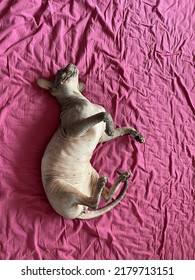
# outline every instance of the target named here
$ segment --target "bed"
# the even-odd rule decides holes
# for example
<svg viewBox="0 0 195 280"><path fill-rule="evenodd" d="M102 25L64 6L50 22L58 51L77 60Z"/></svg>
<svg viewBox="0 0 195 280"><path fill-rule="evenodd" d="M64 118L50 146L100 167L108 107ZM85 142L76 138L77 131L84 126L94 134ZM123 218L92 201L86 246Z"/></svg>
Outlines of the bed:
<svg viewBox="0 0 195 280"><path fill-rule="evenodd" d="M15 260L123 260L131 259L142 260L195 259L195 155L194 151L195 125L195 81L194 77L195 49L195 7L194 0L179 1L171 0L133 0L123 1L109 0L99 1L95 0L67 1L54 0L14 1L7 0L0 3L0 56L1 78L0 109L0 259ZM117 178L116 170L131 170L132 174L127 193L121 203L110 212L98 218L90 220L67 220L56 214L49 204L43 189L41 179L41 159L47 144L59 125L59 115L60 109L55 99L49 93L37 87L36 80L41 77L50 78L60 68L66 66L69 62L76 64L80 71L81 80L86 83L85 95L90 101L103 105L112 116L116 127L131 126L140 131L147 141L143 146L127 135L97 147L91 161L100 174L108 176L110 185Z"/></svg>

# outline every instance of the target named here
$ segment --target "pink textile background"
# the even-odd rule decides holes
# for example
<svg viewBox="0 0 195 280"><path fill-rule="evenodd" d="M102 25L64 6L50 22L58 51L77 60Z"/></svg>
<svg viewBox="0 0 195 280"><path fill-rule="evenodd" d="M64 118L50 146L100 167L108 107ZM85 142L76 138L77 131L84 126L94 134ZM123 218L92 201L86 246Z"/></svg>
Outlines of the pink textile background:
<svg viewBox="0 0 195 280"><path fill-rule="evenodd" d="M0 259L195 259L195 160L194 154L195 124L195 80L194 76L195 50L195 0L177 1L173 0L119 1L114 0L48 1L21 1L6 0L0 2L0 66L1 70L0 115ZM51 77L59 67L65 67L70 62L76 64L80 70L82 80L86 82L85 96L94 102L103 105L112 115L116 126L134 126L146 137L146 144L140 145L127 136L102 145L98 146L92 160L99 174L108 176L110 184L116 179L115 169L129 170L133 173L126 196L116 208L102 217L87 221L65 220L54 212L48 202L42 187L40 169L41 160L45 147L59 123L59 106L53 97L37 87L36 81L40 76Z"/></svg>

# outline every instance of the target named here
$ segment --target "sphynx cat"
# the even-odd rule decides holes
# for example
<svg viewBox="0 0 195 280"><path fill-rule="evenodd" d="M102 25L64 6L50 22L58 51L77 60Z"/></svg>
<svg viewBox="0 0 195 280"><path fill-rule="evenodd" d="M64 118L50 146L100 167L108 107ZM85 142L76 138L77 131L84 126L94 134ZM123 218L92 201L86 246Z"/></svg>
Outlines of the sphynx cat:
<svg viewBox="0 0 195 280"><path fill-rule="evenodd" d="M92 166L90 162L92 154L98 143L102 143L126 134L132 135L137 142L144 143L144 137L136 130L130 127L114 128L114 124L111 115L101 106L92 103L81 94L85 85L79 82L79 70L74 64L69 64L64 68L59 70L52 81L41 78L37 82L40 87L49 91L57 100L61 107L61 124L51 139L46 149L42 159L41 169L43 186L49 202L56 212L65 218L74 219L88 219L97 217L109 211L119 203L124 196L128 186L127 181L130 176L130 172L118 172L119 176L110 188L106 188L107 180L105 176L99 177L98 173ZM103 208L97 209L101 195L107 203L113 197L122 182L124 182L125 186L117 198ZM88 208L94 209L91 212Z"/></svg>

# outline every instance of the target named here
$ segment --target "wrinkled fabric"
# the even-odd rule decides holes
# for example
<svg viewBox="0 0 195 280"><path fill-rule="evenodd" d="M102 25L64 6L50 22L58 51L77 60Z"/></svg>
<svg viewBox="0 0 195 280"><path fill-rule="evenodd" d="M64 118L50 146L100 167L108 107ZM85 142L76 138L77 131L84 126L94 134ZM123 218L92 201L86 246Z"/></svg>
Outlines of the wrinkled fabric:
<svg viewBox="0 0 195 280"><path fill-rule="evenodd" d="M0 117L0 259L106 259L195 259L195 159L194 155L195 85L194 73L195 51L195 0L177 1L173 0L123 1L110 0L54 1L15 1L7 0L0 3L0 66L1 70ZM98 146L92 158L92 163L99 173L108 177L110 186L117 177L116 170L132 170L132 175L127 193L121 203L110 212L96 219L84 221L76 220L66 220L54 212L47 200L41 182L41 159L47 144L60 122L59 115L60 109L55 99L47 92L37 87L36 80L41 77L50 78L60 68L66 66L70 62L76 64L80 70L81 80L86 83L85 95L90 101L103 105L112 116L116 127L131 126L142 132L147 142L143 145L137 143L128 135Z"/></svg>

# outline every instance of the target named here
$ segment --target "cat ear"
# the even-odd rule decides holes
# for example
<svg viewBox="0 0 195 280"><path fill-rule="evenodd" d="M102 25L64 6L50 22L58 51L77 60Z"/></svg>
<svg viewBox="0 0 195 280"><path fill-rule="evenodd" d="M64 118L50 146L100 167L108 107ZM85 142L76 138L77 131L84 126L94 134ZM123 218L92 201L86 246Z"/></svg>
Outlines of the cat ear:
<svg viewBox="0 0 195 280"><path fill-rule="evenodd" d="M53 87L53 83L50 81L43 78L41 78L37 80L37 82L38 86L42 88L47 90L51 90Z"/></svg>
<svg viewBox="0 0 195 280"><path fill-rule="evenodd" d="M84 83L80 82L79 83L79 91L81 92L85 89L86 85Z"/></svg>

